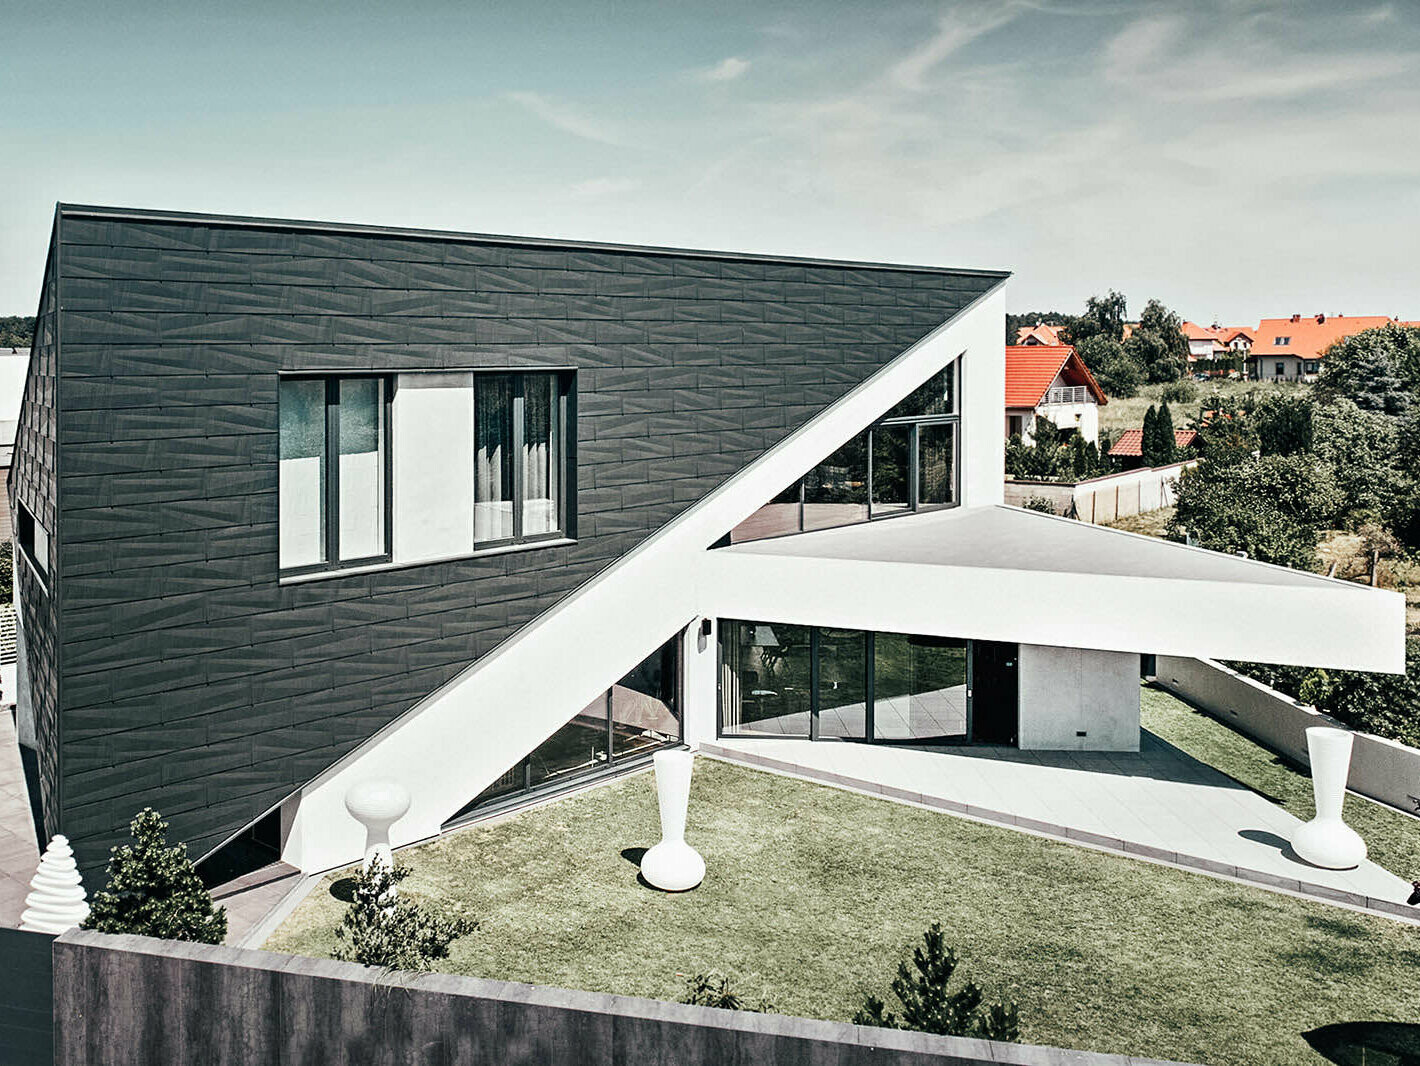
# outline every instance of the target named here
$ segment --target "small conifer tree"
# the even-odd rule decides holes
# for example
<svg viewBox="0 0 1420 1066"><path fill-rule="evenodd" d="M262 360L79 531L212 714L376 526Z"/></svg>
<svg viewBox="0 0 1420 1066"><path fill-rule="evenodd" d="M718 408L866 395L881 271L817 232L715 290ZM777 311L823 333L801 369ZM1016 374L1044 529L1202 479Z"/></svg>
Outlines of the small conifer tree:
<svg viewBox="0 0 1420 1066"><path fill-rule="evenodd" d="M201 881L183 843L169 846L166 839L167 825L153 808L144 808L129 826L134 842L112 848L106 887L94 895L84 928L102 932L134 934L220 945L227 934L227 917L224 908L215 906L209 891Z"/></svg>
<svg viewBox="0 0 1420 1066"><path fill-rule="evenodd" d="M452 941L476 930L478 922L462 917L447 918L427 910L414 901L400 896L397 887L411 872L409 867L396 863L392 868L377 858L356 879L354 897L336 932L339 943L334 953L334 958L385 968L418 971L428 971L433 961L447 957Z"/></svg>
<svg viewBox="0 0 1420 1066"><path fill-rule="evenodd" d="M870 995L853 1019L854 1024L919 1031L941 1035L952 1035L1013 1042L1020 1041L1019 1015L1015 1003L984 1005L982 988L968 981L955 991L949 991L948 987L958 963L955 952L947 946L940 924L934 923L923 935L923 946L913 949L911 969L906 960L901 962L891 988L901 1005L901 1017L886 1009L883 1000Z"/></svg>
<svg viewBox="0 0 1420 1066"><path fill-rule="evenodd" d="M1150 467L1156 436L1158 412L1154 406L1150 405L1144 416L1141 440L1141 461L1143 465Z"/></svg>
<svg viewBox="0 0 1420 1066"><path fill-rule="evenodd" d="M1172 463L1175 457L1176 441L1172 416L1167 403L1161 403L1157 413L1155 423L1155 441L1153 461L1147 465L1158 466Z"/></svg>

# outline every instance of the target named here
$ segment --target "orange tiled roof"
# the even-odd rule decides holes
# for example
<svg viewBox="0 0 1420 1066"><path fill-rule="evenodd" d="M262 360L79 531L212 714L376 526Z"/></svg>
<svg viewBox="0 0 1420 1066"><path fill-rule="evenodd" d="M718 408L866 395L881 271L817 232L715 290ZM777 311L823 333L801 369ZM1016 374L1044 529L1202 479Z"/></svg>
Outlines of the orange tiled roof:
<svg viewBox="0 0 1420 1066"><path fill-rule="evenodd" d="M1142 457L1142 427L1125 431L1109 450L1109 456L1126 457ZM1174 429L1175 446L1181 450L1191 445L1197 437L1196 429Z"/></svg>
<svg viewBox="0 0 1420 1066"><path fill-rule="evenodd" d="M1065 345L1016 345L1006 347L1006 390L1005 407L1010 408L1034 408L1039 405L1058 376L1063 376L1068 383L1087 386L1098 404L1105 405L1109 401L1073 347Z"/></svg>
<svg viewBox="0 0 1420 1066"><path fill-rule="evenodd" d="M1302 316L1298 315L1287 318L1263 319L1259 325L1251 352L1252 357L1293 356L1305 359L1315 359L1328 347L1335 342L1360 332L1396 321L1386 316L1332 316L1322 315ZM1288 338L1284 343L1278 344L1279 338Z"/></svg>

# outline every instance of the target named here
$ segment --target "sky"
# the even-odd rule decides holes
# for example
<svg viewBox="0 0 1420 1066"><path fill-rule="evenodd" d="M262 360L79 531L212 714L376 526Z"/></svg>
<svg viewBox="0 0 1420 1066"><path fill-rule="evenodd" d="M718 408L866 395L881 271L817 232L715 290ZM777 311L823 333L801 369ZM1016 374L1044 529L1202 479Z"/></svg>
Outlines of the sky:
<svg viewBox="0 0 1420 1066"><path fill-rule="evenodd" d="M6 45L0 58L0 314L33 314L55 201L1009 270L1008 310L1078 309L1088 295L1119 288L1135 312L1157 297L1194 321L1244 324L1291 313L1420 314L1420 2L1205 0L1177 4L1104 0L993 0L989 2L715 3L282 2L0 0Z"/></svg>

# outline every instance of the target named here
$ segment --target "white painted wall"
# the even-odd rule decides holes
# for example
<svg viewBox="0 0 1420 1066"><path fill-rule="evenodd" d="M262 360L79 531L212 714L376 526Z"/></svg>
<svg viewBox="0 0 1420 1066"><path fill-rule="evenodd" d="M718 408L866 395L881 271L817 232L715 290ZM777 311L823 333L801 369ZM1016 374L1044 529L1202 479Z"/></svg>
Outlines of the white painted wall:
<svg viewBox="0 0 1420 1066"><path fill-rule="evenodd" d="M396 846L433 836L449 816L678 630L693 625L700 615L744 616L741 611L704 610L700 605L714 576L706 573L706 561L723 554L706 549L781 490L785 482L826 457L954 358L962 356L962 495L970 505L1000 502L1004 472L1000 422L1004 401L1004 286L1000 284L652 536L632 552L308 784L282 814L289 831L283 850L285 860L310 873L340 865L362 854L363 830L343 809L343 798L353 784L375 777L394 777L411 789L412 807L391 831ZM690 736L703 738L706 705L713 731L713 687L696 686L696 694L687 693L687 723ZM687 663L687 672L713 680L713 641L703 651L694 632L686 642L699 658Z"/></svg>
<svg viewBox="0 0 1420 1066"><path fill-rule="evenodd" d="M1019 747L1024 750L1138 751L1139 745L1140 715L1139 655L1119 652L1022 644L1019 650Z"/></svg>
<svg viewBox="0 0 1420 1066"><path fill-rule="evenodd" d="M1310 765L1305 730L1313 725L1346 728L1343 724L1217 662L1202 659L1159 656L1156 666L1157 683L1210 713L1234 729L1302 765ZM1416 796L1420 796L1420 751L1395 741L1359 732L1354 734L1348 789L1410 813L1417 813Z"/></svg>

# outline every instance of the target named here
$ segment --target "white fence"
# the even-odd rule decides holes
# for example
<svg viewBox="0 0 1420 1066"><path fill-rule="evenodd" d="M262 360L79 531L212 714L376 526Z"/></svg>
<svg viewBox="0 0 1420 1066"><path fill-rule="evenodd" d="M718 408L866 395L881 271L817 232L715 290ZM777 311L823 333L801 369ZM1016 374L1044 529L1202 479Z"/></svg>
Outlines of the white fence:
<svg viewBox="0 0 1420 1066"><path fill-rule="evenodd" d="M1033 498L1044 498L1050 501L1058 515L1073 515L1083 521L1098 524L1174 505L1176 498L1177 481L1181 471L1196 464L1196 460L1152 468L1144 468L1107 475L1074 483L1011 479L1005 482L1005 503L1019 506Z"/></svg>
<svg viewBox="0 0 1420 1066"><path fill-rule="evenodd" d="M1309 726L1324 725L1346 728L1339 722L1264 685L1211 660L1158 656L1156 662L1157 683L1196 705L1263 746L1304 766L1309 764L1305 731ZM1357 732L1354 740L1348 789L1413 814L1420 813L1420 750L1383 738Z"/></svg>

